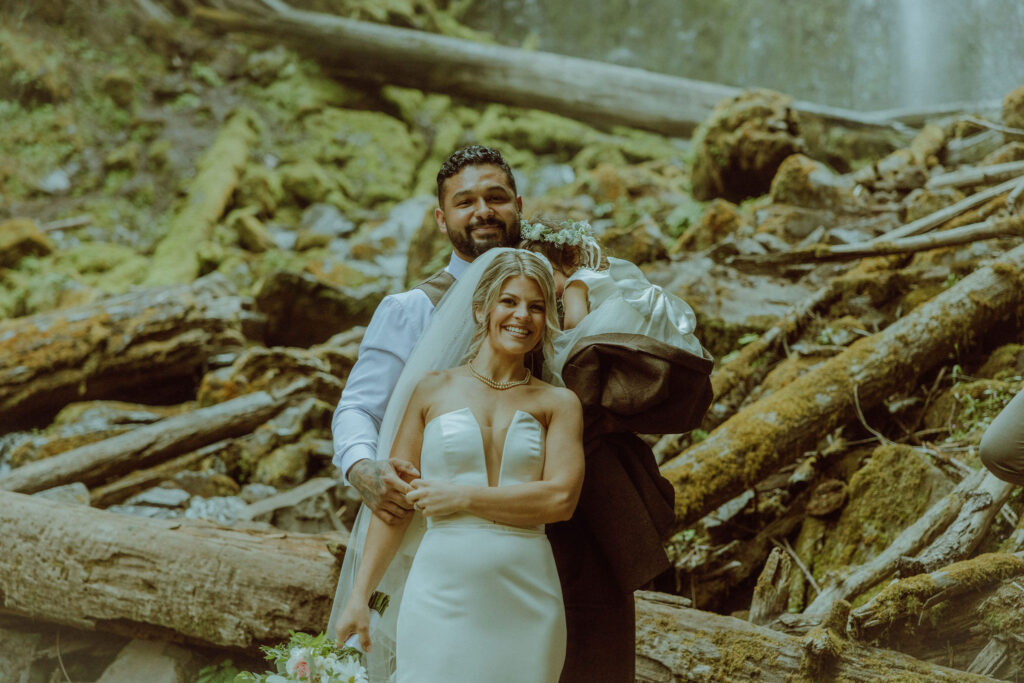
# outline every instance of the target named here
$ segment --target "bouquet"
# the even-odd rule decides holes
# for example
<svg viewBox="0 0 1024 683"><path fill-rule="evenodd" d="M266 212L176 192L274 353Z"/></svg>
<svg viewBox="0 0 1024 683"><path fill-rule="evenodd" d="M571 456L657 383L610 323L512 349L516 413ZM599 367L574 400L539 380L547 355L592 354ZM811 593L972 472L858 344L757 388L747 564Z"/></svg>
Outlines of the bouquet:
<svg viewBox="0 0 1024 683"><path fill-rule="evenodd" d="M243 672L236 675L233 683L368 683L366 671L360 662L361 650L349 646L339 647L333 639L322 633L316 636L292 631L289 641L273 647L262 647L267 659L276 664L277 673L258 674Z"/></svg>

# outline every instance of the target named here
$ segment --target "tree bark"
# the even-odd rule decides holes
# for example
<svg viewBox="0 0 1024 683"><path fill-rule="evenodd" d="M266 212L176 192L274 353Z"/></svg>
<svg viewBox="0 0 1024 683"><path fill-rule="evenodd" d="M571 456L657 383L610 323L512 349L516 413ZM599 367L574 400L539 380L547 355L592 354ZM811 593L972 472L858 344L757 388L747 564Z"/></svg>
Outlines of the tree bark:
<svg viewBox="0 0 1024 683"><path fill-rule="evenodd" d="M1012 316L1024 302L1024 245L971 275L875 335L858 340L841 353L791 383L747 407L712 432L709 437L663 465L661 470L676 488L676 513L679 529L690 524L760 480L765 475L796 459L821 436L856 418L858 405L864 411L880 403L896 387L901 387L946 358L956 347L984 334L992 326Z"/></svg>
<svg viewBox="0 0 1024 683"><path fill-rule="evenodd" d="M338 540L336 535L309 535L233 530L196 522L147 519L64 505L16 493L0 492L0 525L4 530L4 552L0 554L0 606L4 611L80 628L111 631L135 637L173 640L220 647L245 648L288 639L289 630L323 630L329 616L338 569L326 543Z"/></svg>
<svg viewBox="0 0 1024 683"><path fill-rule="evenodd" d="M805 638L788 635L733 618L681 607L655 593L637 592L637 680L649 683L668 683L678 681L773 680L821 681L828 680L859 681L895 680L920 681L989 681L993 679L924 662L895 651L873 648L843 638L834 632L822 630Z"/></svg>
<svg viewBox="0 0 1024 683"><path fill-rule="evenodd" d="M1024 171L1024 161L1014 161L988 166L972 167L964 168L948 173L934 176L927 181L926 186L929 190L947 187L959 187L1005 181L1009 179L1019 177Z"/></svg>
<svg viewBox="0 0 1024 683"><path fill-rule="evenodd" d="M188 285L141 290L84 306L0 322L0 433L12 430L25 423L38 423L40 415L49 415L70 402L121 396L127 391L185 380L191 383L209 357L244 345L247 337L261 336L264 317L250 310L251 300L235 295L223 277L207 277Z"/></svg>
<svg viewBox="0 0 1024 683"><path fill-rule="evenodd" d="M619 124L651 130L669 136L688 136L720 100L740 94L742 89L665 75L649 71L553 54L471 42L424 32L357 21L326 14L295 10L274 2L275 12L259 17L199 8L193 13L200 23L218 30L260 33L289 41L353 76L470 98L546 110L566 116L603 124ZM889 123L848 111L807 103L794 103L796 110L853 127L892 128Z"/></svg>
<svg viewBox="0 0 1024 683"><path fill-rule="evenodd" d="M256 392L217 405L168 418L117 436L74 449L53 457L25 465L0 478L0 490L30 493L76 481L95 486L134 470L149 467L223 439L244 435L270 419L296 398L292 392L277 396L262 392Z"/></svg>
<svg viewBox="0 0 1024 683"><path fill-rule="evenodd" d="M915 557L901 557L897 565L900 575L905 576L930 572L971 556L989 529L993 520L1016 486L1000 480L988 472L980 485L968 493L968 497L957 517L931 545Z"/></svg>

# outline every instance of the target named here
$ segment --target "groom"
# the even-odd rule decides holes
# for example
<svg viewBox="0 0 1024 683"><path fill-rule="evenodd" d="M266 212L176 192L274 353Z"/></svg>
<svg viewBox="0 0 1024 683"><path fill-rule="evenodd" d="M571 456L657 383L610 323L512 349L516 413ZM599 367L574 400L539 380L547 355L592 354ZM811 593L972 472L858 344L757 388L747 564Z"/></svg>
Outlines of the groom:
<svg viewBox="0 0 1024 683"><path fill-rule="evenodd" d="M563 372L567 385L582 396L587 422L584 437L587 468L580 503L572 519L548 527L566 606L568 645L561 683L630 683L634 680L635 632L633 592L670 567L661 541L674 520L672 486L660 475L649 447L632 431L655 432L647 426L664 427L666 432L677 432L679 406L664 407L666 394L679 395L681 375L663 361L677 350L647 347L633 335L605 335L591 344L582 339ZM414 289L384 298L369 324L333 420L335 462L377 517L393 524L412 512L404 494L412 489L406 482L419 475L408 462L375 457L377 434L389 398L405 362L441 296L475 258L492 247L518 245L522 203L510 168L497 150L475 145L455 152L444 162L437 176L438 204L434 218L454 245L449 266ZM710 361L699 367L698 375L710 371ZM654 383L675 391L651 391ZM643 415L652 415L654 424L646 425ZM698 403L706 397L697 390Z"/></svg>

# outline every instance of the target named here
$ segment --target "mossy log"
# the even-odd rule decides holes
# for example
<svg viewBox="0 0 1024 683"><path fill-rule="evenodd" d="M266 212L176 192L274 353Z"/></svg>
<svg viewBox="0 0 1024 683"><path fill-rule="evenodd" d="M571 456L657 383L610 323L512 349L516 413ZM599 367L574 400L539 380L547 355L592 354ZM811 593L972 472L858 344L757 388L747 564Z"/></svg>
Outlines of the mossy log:
<svg viewBox="0 0 1024 683"><path fill-rule="evenodd" d="M214 30L256 33L285 40L351 76L487 101L532 108L601 124L620 124L674 136L688 136L720 100L740 95L742 89L661 74L639 69L542 52L473 42L431 33L347 19L335 15L291 9L282 2L264 0L276 10L262 16L199 8L192 13L200 23ZM793 105L796 110L850 127L892 129L892 124L848 110L798 102Z"/></svg>
<svg viewBox="0 0 1024 683"><path fill-rule="evenodd" d="M803 638L789 635L733 618L682 607L656 593L637 592L637 681L656 683L683 681L724 681L753 680L822 681L826 680L865 681L890 680L930 682L941 681L989 681L993 679L921 661L898 652L870 647L844 638L834 631L823 629Z"/></svg>
<svg viewBox="0 0 1024 683"><path fill-rule="evenodd" d="M851 600L893 574L901 557L916 553L955 519L965 502L985 479L987 473L979 470L965 479L944 498L935 504L915 522L904 530L886 549L864 564L850 569L847 575L825 587L804 611L807 616L819 616L828 612L837 600Z"/></svg>
<svg viewBox="0 0 1024 683"><path fill-rule="evenodd" d="M30 493L74 482L81 482L90 487L105 483L130 471L148 467L221 440L246 434L267 421L298 398L293 393L275 396L265 392L255 392L209 407L168 418L114 437L80 447L41 461L34 462L15 469L0 478L0 490Z"/></svg>
<svg viewBox="0 0 1024 683"><path fill-rule="evenodd" d="M970 556L988 531L992 522L1014 489L1015 485L1002 481L989 472L978 488L968 494L968 498L957 517L931 545L915 557L902 557L897 566L902 577L932 571Z"/></svg>
<svg viewBox="0 0 1024 683"><path fill-rule="evenodd" d="M922 574L893 581L866 604L852 611L850 617L850 631L861 639L873 639L881 631L903 620L919 617L923 612L956 595L982 590L997 584L1006 579L1024 574L1024 554L988 553L961 562L955 563L929 574Z"/></svg>
<svg viewBox="0 0 1024 683"><path fill-rule="evenodd" d="M714 430L706 440L696 444L662 466L662 472L676 488L676 513L679 529L697 520L768 474L792 462L831 430L856 418L858 409L867 410L877 405L895 389L904 386L995 325L1014 316L1024 304L1024 245L972 274L875 335L858 340L842 352L796 380L746 408Z"/></svg>
<svg viewBox="0 0 1024 683"><path fill-rule="evenodd" d="M121 396L143 388L152 393L178 380L194 384L205 362L214 355L244 346L248 338L261 336L265 317L251 310L252 300L237 296L223 278L210 276L189 285L145 289L88 305L0 322L0 433L40 422L40 417L48 417L70 402Z"/></svg>
<svg viewBox="0 0 1024 683"><path fill-rule="evenodd" d="M182 208L173 219L164 238L157 244L145 285L161 285L190 282L199 275L199 259L197 247L211 237L213 228L223 213L237 185L242 170L247 160L250 146L256 139L254 114L243 110L232 115L220 132L213 145L200 159L197 173L190 186Z"/></svg>
<svg viewBox="0 0 1024 683"><path fill-rule="evenodd" d="M929 190L947 187L962 187L1004 181L1011 178L1018 178L1024 171L1024 161L1013 161L989 166L969 167L948 173L934 176L927 181L926 186Z"/></svg>
<svg viewBox="0 0 1024 683"><path fill-rule="evenodd" d="M232 530L203 523L137 518L76 506L68 506L21 494L0 492L0 525L4 530L3 551L0 555L0 611L90 630L110 631L134 637L171 640L239 649L288 639L289 631L323 630L330 612L338 567L327 545L341 538L335 534L318 535Z"/></svg>

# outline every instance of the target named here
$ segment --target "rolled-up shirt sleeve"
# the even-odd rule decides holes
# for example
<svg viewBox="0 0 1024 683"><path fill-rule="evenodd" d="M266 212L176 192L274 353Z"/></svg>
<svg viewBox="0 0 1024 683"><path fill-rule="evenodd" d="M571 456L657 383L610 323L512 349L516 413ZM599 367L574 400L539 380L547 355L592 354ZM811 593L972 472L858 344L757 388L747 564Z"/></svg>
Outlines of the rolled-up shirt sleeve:
<svg viewBox="0 0 1024 683"><path fill-rule="evenodd" d="M379 430L387 403L413 347L425 328L434 307L423 291L416 289L385 297L376 310L364 334L357 360L351 370L332 421L334 452L333 462L341 471L346 482L349 469L360 459L375 458Z"/></svg>

